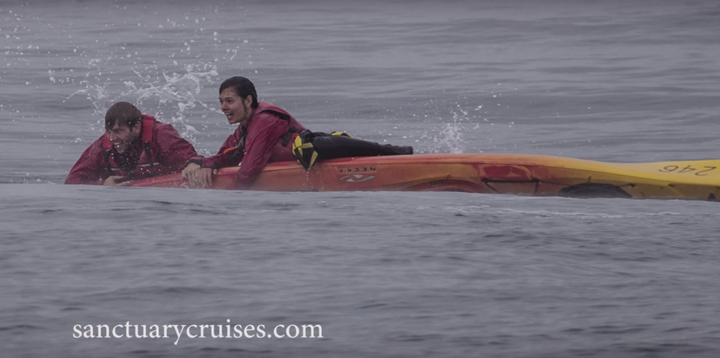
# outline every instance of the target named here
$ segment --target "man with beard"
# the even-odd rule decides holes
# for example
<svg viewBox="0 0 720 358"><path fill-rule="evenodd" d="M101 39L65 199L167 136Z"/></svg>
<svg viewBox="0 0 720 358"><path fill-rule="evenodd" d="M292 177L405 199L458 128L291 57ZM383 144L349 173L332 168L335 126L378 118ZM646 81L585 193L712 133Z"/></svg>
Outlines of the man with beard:
<svg viewBox="0 0 720 358"><path fill-rule="evenodd" d="M178 172L184 168L188 160L198 155L191 143L181 137L171 125L159 122L152 116L144 114L133 105L127 102L118 102L111 106L106 113L105 118L106 133L87 148L73 167L66 179L65 184L78 184L120 186L128 186L132 180Z"/></svg>

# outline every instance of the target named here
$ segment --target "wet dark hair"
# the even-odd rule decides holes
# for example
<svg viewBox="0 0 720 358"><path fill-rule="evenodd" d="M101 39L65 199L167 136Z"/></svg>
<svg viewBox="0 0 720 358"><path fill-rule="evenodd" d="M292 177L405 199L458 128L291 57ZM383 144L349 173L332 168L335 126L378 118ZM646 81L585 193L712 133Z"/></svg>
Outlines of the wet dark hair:
<svg viewBox="0 0 720 358"><path fill-rule="evenodd" d="M124 125L130 128L134 127L142 118L142 114L140 110L130 103L126 102L117 102L108 109L105 116L105 129L110 130L115 127L115 124Z"/></svg>
<svg viewBox="0 0 720 358"><path fill-rule="evenodd" d="M256 90L254 84L248 79L244 77L239 76L235 76L225 80L220 86L219 93L222 93L225 89L229 88L233 88L236 93L240 98L245 99L248 95L252 95L252 103L251 108L255 109L258 107L258 103Z"/></svg>

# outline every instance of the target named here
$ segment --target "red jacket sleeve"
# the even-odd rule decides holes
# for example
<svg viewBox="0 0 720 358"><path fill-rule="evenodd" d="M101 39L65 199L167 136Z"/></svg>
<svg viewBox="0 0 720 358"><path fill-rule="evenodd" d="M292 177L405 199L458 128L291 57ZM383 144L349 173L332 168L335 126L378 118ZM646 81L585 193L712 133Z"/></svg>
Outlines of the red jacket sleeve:
<svg viewBox="0 0 720 358"><path fill-rule="evenodd" d="M156 146L156 152L159 157L158 160L169 169L169 172L178 172L182 170L189 159L198 156L192 144L180 136L179 134L171 125L157 122L154 135Z"/></svg>
<svg viewBox="0 0 720 358"><path fill-rule="evenodd" d="M82 154L71 170L66 179L64 184L78 184L99 185L103 183L103 179L106 179L105 172L105 163L103 147L103 137L101 137L91 144Z"/></svg>
<svg viewBox="0 0 720 358"><path fill-rule="evenodd" d="M243 129L242 126L238 126L234 133L227 137L216 155L210 157L204 158L198 156L192 159L201 159L201 167L206 168L218 168L236 166L242 161L244 155L242 150L232 153L224 154L225 150L236 147L240 140Z"/></svg>
<svg viewBox="0 0 720 358"><path fill-rule="evenodd" d="M240 189L247 188L256 178L265 165L267 164L272 154L272 148L277 142L289 129L289 123L271 114L265 113L260 113L249 126L245 146L245 154L240 168L235 179L236 188Z"/></svg>

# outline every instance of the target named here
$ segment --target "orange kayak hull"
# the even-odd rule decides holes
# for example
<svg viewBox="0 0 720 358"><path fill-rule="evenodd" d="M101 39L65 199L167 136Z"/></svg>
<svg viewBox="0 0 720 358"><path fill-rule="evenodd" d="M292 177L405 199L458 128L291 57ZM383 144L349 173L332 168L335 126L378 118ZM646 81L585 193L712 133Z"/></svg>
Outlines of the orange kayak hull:
<svg viewBox="0 0 720 358"><path fill-rule="evenodd" d="M720 160L707 160L645 163L610 163L550 156L515 154L422 154L395 156L346 158L319 162L308 171L296 162L280 162L267 165L249 189L271 191L452 191L540 196L611 197L666 199L689 199L714 200L720 196ZM143 187L188 188L178 173L135 181L132 186ZM239 167L221 168L213 180L212 189L233 189L233 179Z"/></svg>

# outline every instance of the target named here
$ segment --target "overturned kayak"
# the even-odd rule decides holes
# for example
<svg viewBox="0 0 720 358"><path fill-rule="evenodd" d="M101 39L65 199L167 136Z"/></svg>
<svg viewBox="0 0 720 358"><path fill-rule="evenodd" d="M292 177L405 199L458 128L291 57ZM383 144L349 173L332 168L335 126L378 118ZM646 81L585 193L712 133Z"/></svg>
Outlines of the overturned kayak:
<svg viewBox="0 0 720 358"><path fill-rule="evenodd" d="M273 191L452 191L540 196L593 197L717 200L720 195L720 160L677 161L642 163L610 163L552 156L513 154L424 154L414 155L344 158L320 162L307 171L297 162L281 162L268 164L250 189ZM187 188L179 173L135 181L132 186L148 187ZM220 169L213 181L212 189L230 189L238 167Z"/></svg>

